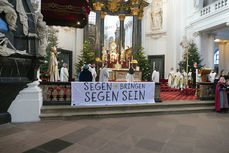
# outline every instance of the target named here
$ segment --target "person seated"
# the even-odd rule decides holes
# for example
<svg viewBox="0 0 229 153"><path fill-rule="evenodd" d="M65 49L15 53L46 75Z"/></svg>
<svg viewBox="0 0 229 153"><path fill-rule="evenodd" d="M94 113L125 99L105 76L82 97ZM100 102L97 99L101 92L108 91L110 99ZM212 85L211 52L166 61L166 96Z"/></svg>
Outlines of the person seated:
<svg viewBox="0 0 229 153"><path fill-rule="evenodd" d="M83 71L80 73L79 80L81 82L92 82L93 77L92 76L91 72L89 71L89 67L90 66L86 65L83 67Z"/></svg>

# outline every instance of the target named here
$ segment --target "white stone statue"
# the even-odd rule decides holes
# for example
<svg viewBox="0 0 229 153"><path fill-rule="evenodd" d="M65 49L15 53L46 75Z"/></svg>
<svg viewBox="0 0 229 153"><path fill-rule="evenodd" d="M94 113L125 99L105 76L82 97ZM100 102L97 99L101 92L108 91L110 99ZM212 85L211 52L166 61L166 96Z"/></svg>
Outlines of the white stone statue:
<svg viewBox="0 0 229 153"><path fill-rule="evenodd" d="M197 8L195 9L199 8L200 2L200 0L194 0L194 8Z"/></svg>
<svg viewBox="0 0 229 153"><path fill-rule="evenodd" d="M17 0L16 3L17 1L16 5L16 9L19 14L21 24L23 25L23 31L24 35L28 35L28 18L26 13L24 9L24 7L22 1L23 0Z"/></svg>
<svg viewBox="0 0 229 153"><path fill-rule="evenodd" d="M7 23L10 30L16 30L17 26L16 27L17 16L16 11L15 13L14 7L10 2L9 4L8 0L0 0L0 13L4 13L3 12L5 13L5 18Z"/></svg>
<svg viewBox="0 0 229 153"><path fill-rule="evenodd" d="M102 60L103 62L107 61L108 56L107 58L107 52L105 46L104 46L102 50Z"/></svg>
<svg viewBox="0 0 229 153"><path fill-rule="evenodd" d="M43 15L39 12L35 15L37 15L37 33L40 40L39 39L39 44L38 51L41 56L46 56L46 50L48 43L47 41L48 37L48 30L46 24L43 20Z"/></svg>
<svg viewBox="0 0 229 153"><path fill-rule="evenodd" d="M162 29L163 17L163 13L162 4L163 4L162 0L156 0L152 2L154 3L153 4L151 12L152 22L152 30L158 30Z"/></svg>

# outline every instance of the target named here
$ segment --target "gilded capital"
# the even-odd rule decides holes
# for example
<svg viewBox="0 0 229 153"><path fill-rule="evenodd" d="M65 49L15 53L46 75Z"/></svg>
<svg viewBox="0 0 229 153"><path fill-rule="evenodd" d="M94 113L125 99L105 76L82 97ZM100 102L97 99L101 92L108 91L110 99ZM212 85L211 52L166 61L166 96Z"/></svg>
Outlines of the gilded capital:
<svg viewBox="0 0 229 153"><path fill-rule="evenodd" d="M144 16L142 12L141 11L138 15L138 20L142 20L143 16Z"/></svg>
<svg viewBox="0 0 229 153"><path fill-rule="evenodd" d="M104 5L104 4L99 2L95 2L94 4L93 2L93 5L96 11L97 10L101 10Z"/></svg>
<svg viewBox="0 0 229 153"><path fill-rule="evenodd" d="M132 5L136 4L140 4L140 1L142 0L131 0Z"/></svg>
<svg viewBox="0 0 229 153"><path fill-rule="evenodd" d="M135 7L136 8L131 8L131 11L132 15L138 15L139 11L140 11L139 8Z"/></svg>
<svg viewBox="0 0 229 153"><path fill-rule="evenodd" d="M102 11L101 14L101 18L104 19L104 18L107 14L107 13Z"/></svg>
<svg viewBox="0 0 229 153"><path fill-rule="evenodd" d="M125 14L119 14L119 17L120 21L124 21L125 19Z"/></svg>

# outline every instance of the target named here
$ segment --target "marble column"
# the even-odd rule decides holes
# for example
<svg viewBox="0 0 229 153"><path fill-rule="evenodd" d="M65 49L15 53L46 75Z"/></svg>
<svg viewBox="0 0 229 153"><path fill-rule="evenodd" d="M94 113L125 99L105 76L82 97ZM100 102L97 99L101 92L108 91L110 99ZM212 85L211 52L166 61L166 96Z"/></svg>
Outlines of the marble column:
<svg viewBox="0 0 229 153"><path fill-rule="evenodd" d="M133 17L133 26L132 41L132 47L133 55L133 59L136 59L137 55L138 48L138 44L137 42L138 38L136 37L138 37L137 32L138 34L138 16L139 8L137 7L133 7L135 8L131 8L132 13Z"/></svg>
<svg viewBox="0 0 229 153"><path fill-rule="evenodd" d="M125 31L124 26L125 14L121 14L119 15L120 23L120 49L123 47L125 50Z"/></svg>
<svg viewBox="0 0 229 153"><path fill-rule="evenodd" d="M138 34L137 38L138 38L137 42L138 42L137 46L138 48L142 46L142 22L143 12L140 12L138 15L138 24L137 29L138 27L137 32L137 36Z"/></svg>
<svg viewBox="0 0 229 153"><path fill-rule="evenodd" d="M93 2L93 5L96 11L96 34L95 49L95 56L99 58L101 58L101 37L100 39L101 35L101 10L104 4L103 4L99 2L95 2L94 4Z"/></svg>
<svg viewBox="0 0 229 153"><path fill-rule="evenodd" d="M101 31L100 36L100 45L101 51L100 49L100 54L102 57L102 49L104 46L104 18L106 14L105 12L101 12L101 26L100 33Z"/></svg>

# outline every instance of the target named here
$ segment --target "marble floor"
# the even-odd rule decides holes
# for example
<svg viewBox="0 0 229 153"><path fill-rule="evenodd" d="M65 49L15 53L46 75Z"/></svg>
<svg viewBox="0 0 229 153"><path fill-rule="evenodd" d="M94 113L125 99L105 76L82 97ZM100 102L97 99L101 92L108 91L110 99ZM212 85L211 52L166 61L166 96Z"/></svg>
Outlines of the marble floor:
<svg viewBox="0 0 229 153"><path fill-rule="evenodd" d="M19 153L23 152L30 153L53 153L57 152L64 153L229 153L229 113L219 113L211 112L209 113L177 114L169 115L161 115L133 117L108 118L98 119L76 120L65 120L45 121L30 123L19 123L0 125L0 153Z"/></svg>

